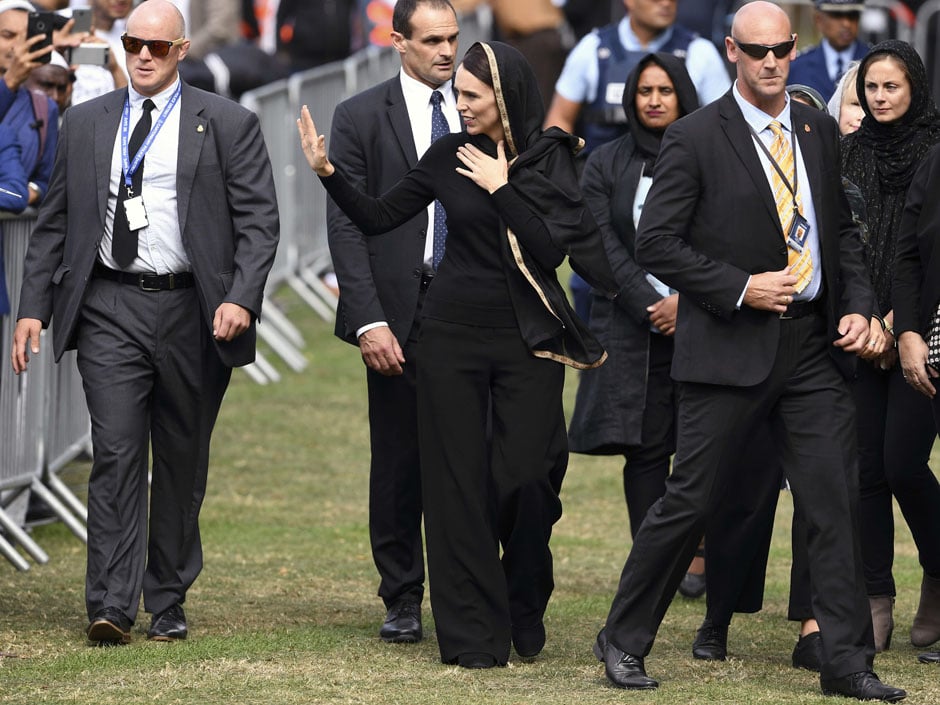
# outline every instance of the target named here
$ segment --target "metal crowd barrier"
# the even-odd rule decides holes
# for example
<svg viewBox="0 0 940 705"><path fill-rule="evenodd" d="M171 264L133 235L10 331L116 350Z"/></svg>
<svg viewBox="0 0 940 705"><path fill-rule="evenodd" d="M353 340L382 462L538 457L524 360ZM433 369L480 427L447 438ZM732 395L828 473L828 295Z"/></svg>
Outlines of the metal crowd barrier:
<svg viewBox="0 0 940 705"><path fill-rule="evenodd" d="M44 331L40 354L32 355L28 373L18 376L14 375L8 359L22 279L22 267L30 234L35 221L32 215L2 219L4 259L12 312L0 321L0 530L0 553L22 571L30 566L16 546L38 563L48 562L48 556L23 529L29 490L42 498L55 514L83 541L86 537L84 522L87 516L83 504L56 475L68 462L90 451L90 423L73 352L67 354L59 365L53 363L51 331Z"/></svg>

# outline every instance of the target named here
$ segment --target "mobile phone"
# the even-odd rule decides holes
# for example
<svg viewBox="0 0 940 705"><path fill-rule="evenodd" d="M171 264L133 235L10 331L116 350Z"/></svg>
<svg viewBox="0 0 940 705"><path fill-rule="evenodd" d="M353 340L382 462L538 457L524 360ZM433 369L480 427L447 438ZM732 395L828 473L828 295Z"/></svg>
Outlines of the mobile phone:
<svg viewBox="0 0 940 705"><path fill-rule="evenodd" d="M92 9L89 7L75 7L72 12L72 17L74 24L71 32L76 33L90 32L92 24Z"/></svg>
<svg viewBox="0 0 940 705"><path fill-rule="evenodd" d="M31 47L31 52L35 52L48 46L52 45L54 25L54 13L48 12L32 12L28 14L27 37L28 38L38 35L45 35L45 38ZM48 63L51 59L51 52L37 58L37 61L41 63Z"/></svg>
<svg viewBox="0 0 940 705"><path fill-rule="evenodd" d="M69 64L83 64L100 66L104 67L108 65L110 48L107 44L91 43L84 43L69 50L67 60Z"/></svg>

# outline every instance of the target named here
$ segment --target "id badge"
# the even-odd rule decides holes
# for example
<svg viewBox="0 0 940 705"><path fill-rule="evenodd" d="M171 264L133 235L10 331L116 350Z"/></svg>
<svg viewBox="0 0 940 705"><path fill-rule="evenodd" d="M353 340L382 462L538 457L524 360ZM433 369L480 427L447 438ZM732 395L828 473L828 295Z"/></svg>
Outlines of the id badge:
<svg viewBox="0 0 940 705"><path fill-rule="evenodd" d="M142 196L137 196L123 201L129 229L129 231L135 231L147 227L149 224L147 215Z"/></svg>
<svg viewBox="0 0 940 705"><path fill-rule="evenodd" d="M810 231L811 227L807 220L798 212L794 212L794 214L787 237L787 243L788 247L798 253L802 253L805 246L807 237Z"/></svg>

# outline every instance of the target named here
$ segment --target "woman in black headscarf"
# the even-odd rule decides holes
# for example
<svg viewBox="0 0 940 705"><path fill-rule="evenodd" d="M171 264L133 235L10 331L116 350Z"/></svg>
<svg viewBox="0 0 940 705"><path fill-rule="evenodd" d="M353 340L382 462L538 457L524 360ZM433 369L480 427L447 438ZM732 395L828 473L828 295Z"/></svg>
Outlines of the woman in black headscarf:
<svg viewBox="0 0 940 705"><path fill-rule="evenodd" d="M591 304L590 328L610 354L604 366L581 373L569 434L570 449L578 453L625 456L623 484L630 522L631 535L635 535L649 507L664 494L670 459L675 449L675 399L670 372L678 295L639 268L634 259L635 228L645 197L654 176L654 168L665 129L676 120L699 108L697 93L682 60L668 53L652 53L643 58L628 76L622 104L627 117L628 133L590 153L581 181L584 198L600 225L607 253L617 279L619 294L614 302L597 291Z"/></svg>
<svg viewBox="0 0 940 705"><path fill-rule="evenodd" d="M860 483L860 537L867 589L872 611L876 650L888 648L892 634L895 585L892 574L894 539L892 495L896 498L912 532L924 572L921 602L910 633L914 646L925 646L940 638L940 485L927 464L936 433L928 400L905 384L898 361L893 328L895 319L891 291L897 241L906 195L915 173L930 148L940 141L940 114L932 100L924 66L915 50L905 42L891 40L877 44L861 63L856 81L857 92L865 115L858 131L843 137L842 175L858 186L866 203L867 235L864 244L876 299L876 314L872 321L872 344L865 357L871 364L860 364L854 388L858 420Z"/></svg>
<svg viewBox="0 0 940 705"><path fill-rule="evenodd" d="M568 460L562 403L563 369L559 362L585 369L601 364L607 354L570 308L554 273L566 254L575 268L604 290L616 290L597 226L581 199L573 159L580 140L556 128L542 132L543 108L532 69L514 48L495 42L471 46L455 74L457 106L467 130L437 139L402 181L377 200L356 191L327 160L324 142L305 107L298 123L304 155L337 203L367 235L379 234L412 217L437 198L447 211L447 248L423 304L417 376L419 435L431 600L442 661L476 669L506 664L511 641L520 656L533 657L544 645L543 614L553 587L549 537L562 509L558 494ZM487 436L487 415L491 408L492 434Z"/></svg>

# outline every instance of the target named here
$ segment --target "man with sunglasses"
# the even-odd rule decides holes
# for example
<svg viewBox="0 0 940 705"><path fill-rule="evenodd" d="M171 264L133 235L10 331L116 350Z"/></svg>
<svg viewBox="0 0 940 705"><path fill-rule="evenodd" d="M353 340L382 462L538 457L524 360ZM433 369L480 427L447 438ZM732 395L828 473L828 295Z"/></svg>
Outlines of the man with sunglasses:
<svg viewBox="0 0 940 705"><path fill-rule="evenodd" d="M857 354L868 344L872 297L859 237L840 181L838 132L835 122L817 110L789 100L785 88L797 40L786 13L774 3L756 0L737 11L725 49L738 77L727 95L668 127L636 236L636 260L641 267L680 292L672 376L678 381L677 448L665 495L651 508L638 532L596 649L611 683L627 689L653 689L659 684L646 674L644 660L703 530L731 488L728 462L760 423L769 422L797 503L809 525L808 549L813 582L813 606L823 634L822 693L885 701L901 701L907 693L882 683L871 669L875 651L857 537L858 489L854 407L845 379L853 374ZM752 467L775 483L777 463Z"/></svg>
<svg viewBox="0 0 940 705"><path fill-rule="evenodd" d="M868 45L858 39L860 18L864 8L864 0L815 0L815 25L822 39L818 45L802 51L792 63L789 80L791 84L802 84L817 89L826 101L830 99L839 80L850 63L862 59L869 51Z"/></svg>
<svg viewBox="0 0 940 705"><path fill-rule="evenodd" d="M64 121L50 190L29 243L12 354L14 371L25 371L30 355L39 353L41 329L54 319L53 352L58 361L66 349L75 348L92 422L94 460L88 487L88 547L86 580L87 636L91 644L126 644L143 593L145 610L153 615L147 637L169 642L187 637L188 627L182 604L203 563L198 518L206 487L210 435L234 366L249 364L255 356L255 326L278 238L278 215L271 169L257 116L232 101L189 87L179 79L177 68L189 48L181 14L168 0L146 0L131 13L123 41L130 86L70 108ZM153 458L148 506L148 454Z"/></svg>

